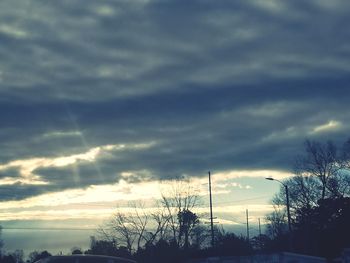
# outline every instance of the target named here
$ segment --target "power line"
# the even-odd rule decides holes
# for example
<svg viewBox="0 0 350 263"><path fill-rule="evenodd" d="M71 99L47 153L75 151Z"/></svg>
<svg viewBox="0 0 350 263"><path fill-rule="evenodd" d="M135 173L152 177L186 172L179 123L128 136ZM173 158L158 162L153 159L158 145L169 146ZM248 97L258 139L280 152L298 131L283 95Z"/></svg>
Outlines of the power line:
<svg viewBox="0 0 350 263"><path fill-rule="evenodd" d="M268 197L270 197L270 194L269 196L265 195L266 196L260 196L252 198L242 199L233 200L220 202L215 202L215 204L222 204L235 203L247 201L257 200L262 199ZM208 205L204 204L202 205L201 206L201 207L205 207Z"/></svg>

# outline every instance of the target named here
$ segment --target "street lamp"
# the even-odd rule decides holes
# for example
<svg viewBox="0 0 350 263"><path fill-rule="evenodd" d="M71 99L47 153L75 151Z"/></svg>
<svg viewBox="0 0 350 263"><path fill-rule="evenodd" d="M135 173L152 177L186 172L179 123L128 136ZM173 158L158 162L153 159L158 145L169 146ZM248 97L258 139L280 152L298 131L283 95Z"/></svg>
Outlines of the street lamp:
<svg viewBox="0 0 350 263"><path fill-rule="evenodd" d="M289 197L288 186L284 183L278 180L271 177L266 177L268 178L264 178L267 180L280 182L279 183L281 184L285 187L286 197L287 214L288 218L288 225L289 233L291 233L291 223L290 210Z"/></svg>

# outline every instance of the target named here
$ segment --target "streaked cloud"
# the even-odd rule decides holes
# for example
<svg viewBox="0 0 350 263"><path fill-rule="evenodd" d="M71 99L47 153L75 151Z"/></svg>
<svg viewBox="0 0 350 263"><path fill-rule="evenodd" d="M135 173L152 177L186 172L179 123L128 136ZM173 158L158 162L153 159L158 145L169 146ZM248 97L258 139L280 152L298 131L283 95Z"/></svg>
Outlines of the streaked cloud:
<svg viewBox="0 0 350 263"><path fill-rule="evenodd" d="M328 123L320 125L314 128L312 132L315 133L330 132L335 131L341 128L342 127L342 123L339 122L334 120L330 120Z"/></svg>
<svg viewBox="0 0 350 263"><path fill-rule="evenodd" d="M38 158L23 160L16 160L0 166L0 172L3 171L3 177L0 181L0 185L13 185L19 183L23 185L50 185L50 178L44 179L34 171L40 169L71 166L75 167L79 163L92 163L96 170L95 172L98 173L98 168L95 163L97 158L110 158L110 151L115 153L127 150L140 150L151 147L155 142L147 142L149 143L131 144L108 145L101 146L89 149L87 152L73 155L53 158ZM16 176L10 177L6 175L8 171L17 170ZM79 177L79 174L74 174L74 173L67 176L75 176ZM80 180L78 177L76 180Z"/></svg>
<svg viewBox="0 0 350 263"><path fill-rule="evenodd" d="M64 132L57 131L53 131L55 132L51 132L43 134L42 137L47 138L53 137L57 137L74 136L82 136L82 133L79 131L62 131Z"/></svg>
<svg viewBox="0 0 350 263"><path fill-rule="evenodd" d="M293 176L293 174L289 172L270 170L248 170L236 171L235 170L231 171L219 172L215 173L214 181L216 180L220 181L225 180L239 178L248 178L246 177L260 178L273 177L273 178L281 180L286 179L292 176Z"/></svg>
<svg viewBox="0 0 350 263"><path fill-rule="evenodd" d="M8 35L15 38L26 38L28 34L24 31L18 28L4 24L0 26L0 32Z"/></svg>

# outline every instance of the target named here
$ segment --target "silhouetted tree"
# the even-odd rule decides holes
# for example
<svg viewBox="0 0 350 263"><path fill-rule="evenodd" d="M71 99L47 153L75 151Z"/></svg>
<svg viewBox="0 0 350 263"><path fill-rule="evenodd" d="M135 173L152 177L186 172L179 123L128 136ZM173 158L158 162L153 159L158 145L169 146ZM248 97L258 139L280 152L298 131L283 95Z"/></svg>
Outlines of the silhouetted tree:
<svg viewBox="0 0 350 263"><path fill-rule="evenodd" d="M295 170L296 174L304 176L311 176L317 179L319 183L320 193L320 199L324 199L331 196L337 196L340 194L337 188L332 187L332 181L336 180L336 177L340 167L338 160L337 148L333 142L329 141L325 143L322 143L314 141L306 140L305 143L305 154L298 157L295 166Z"/></svg>
<svg viewBox="0 0 350 263"><path fill-rule="evenodd" d="M32 263L50 256L52 255L47 251L46 250L41 252L35 251L31 252L28 256L28 258L27 263Z"/></svg>
<svg viewBox="0 0 350 263"><path fill-rule="evenodd" d="M151 213L150 217L153 222L154 228L148 230L145 234L146 244L144 245L151 244L155 244L162 240L166 240L168 238L169 234L169 227L170 229L169 223L170 217L169 217L167 209L165 207L159 206L157 210Z"/></svg>
<svg viewBox="0 0 350 263"><path fill-rule="evenodd" d="M112 241L116 241L120 244L126 247L129 251L131 253L133 249L138 249L144 244L148 241L148 237L146 229L150 219L151 215L147 214L142 203L136 203L134 202L129 204L132 209L128 214L118 211L114 214L111 220L106 223L98 230L101 235L107 240Z"/></svg>
<svg viewBox="0 0 350 263"><path fill-rule="evenodd" d="M349 210L350 182L350 139L341 146L339 151L335 144L331 142L321 143L307 140L305 143L305 154L298 157L295 168L296 176L288 179L282 182L288 186L293 229L292 234L293 246L295 250L303 253L326 256L331 256L348 244L348 239L342 233L350 233L350 229L348 225L342 224L343 220L350 220L345 211ZM271 214L267 218L269 222L268 228L268 233L271 240L271 245L278 249L283 249L287 234L286 227L286 215L285 211L286 199L285 187L281 186L280 192L273 198L273 203L277 209ZM342 231L338 226L342 225ZM336 239L334 235L339 236Z"/></svg>
<svg viewBox="0 0 350 263"><path fill-rule="evenodd" d="M79 247L74 247L72 248L71 249L71 253L72 255L83 254L82 249Z"/></svg>
<svg viewBox="0 0 350 263"><path fill-rule="evenodd" d="M268 236L274 239L285 234L286 234L287 230L288 230L287 223L287 217L285 211L280 209L276 206L274 206L274 211L266 216L266 221L268 222L266 231Z"/></svg>
<svg viewBox="0 0 350 263"><path fill-rule="evenodd" d="M192 232L195 227L195 226L199 224L199 220L198 216L194 213L187 209L184 209L178 213L179 230L179 234L180 240L184 235L184 248L188 250L189 244L189 239Z"/></svg>
<svg viewBox="0 0 350 263"><path fill-rule="evenodd" d="M342 249L350 246L350 229L349 225L350 219L350 200L349 196L344 198L340 198L334 199L332 198L320 200L318 206L312 208L308 213L308 217L301 221L298 221L295 226L294 236L295 246L298 251L305 253L318 255L330 258L339 255Z"/></svg>
<svg viewBox="0 0 350 263"><path fill-rule="evenodd" d="M24 261L23 256L24 258L24 254L23 250L16 249L16 250L10 253L10 254L13 258L16 263L23 263Z"/></svg>
<svg viewBox="0 0 350 263"><path fill-rule="evenodd" d="M217 240L216 242L216 246L219 252L219 255L248 255L252 252L252 248L249 242L245 237L241 236L239 237L232 233L225 233L227 234L220 235Z"/></svg>
<svg viewBox="0 0 350 263"><path fill-rule="evenodd" d="M127 258L131 258L131 254L127 248L122 246L121 247L117 247L117 245L115 241L102 240L98 240L97 241L95 237L90 237L91 241L90 242L90 249L89 249L84 253L86 254L105 255L123 257Z"/></svg>
<svg viewBox="0 0 350 263"><path fill-rule="evenodd" d="M350 196L350 159L350 139L342 146L340 152L332 141L324 143L306 140L305 145L305 153L297 158L294 169L297 175L283 182L288 186L291 215L292 219L292 223L296 223L297 221L304 220L309 217L308 213L318 205L319 200L328 199L333 199ZM272 203L283 213L278 217L283 217L286 201L286 196L285 189L282 185L280 191L274 198ZM272 215L269 217L278 219L277 215Z"/></svg>
<svg viewBox="0 0 350 263"><path fill-rule="evenodd" d="M16 263L16 261L12 255L4 255L1 257L1 261L0 262L3 263Z"/></svg>
<svg viewBox="0 0 350 263"><path fill-rule="evenodd" d="M162 192L162 198L158 203L158 209L148 214L141 203L132 203L133 209L125 213L119 211L113 216L111 220L104 224L99 230L99 232L103 238L108 241L116 241L127 248L130 253L147 245L156 244L160 241L165 240L175 242L178 247L188 247L191 242L192 234L195 234L194 229L199 223L198 216L191 211L195 207L198 205L199 198L195 193L189 181L176 180ZM195 240L199 241L201 239L197 236ZM200 234L199 230L195 233Z"/></svg>
<svg viewBox="0 0 350 263"><path fill-rule="evenodd" d="M151 243L147 244L145 247L138 250L135 255L137 262L144 263L164 263L162 262L176 263L181 262L184 257L183 251L178 247L177 243L173 241L159 240L155 244Z"/></svg>
<svg viewBox="0 0 350 263"><path fill-rule="evenodd" d="M221 228L216 227L215 243L215 247L207 247L195 252L192 256L198 258L198 257L203 258L217 256L239 256L248 255L253 253L253 249L250 243L246 238L242 236L238 236L233 233L227 233Z"/></svg>
<svg viewBox="0 0 350 263"><path fill-rule="evenodd" d="M170 189L162 192L162 197L161 204L166 211L166 215L167 225L166 230L170 229L170 233L171 238L179 247L185 243L185 239L186 237L183 232L183 227L180 221L182 217L178 215L184 211L191 211L198 205L200 201L199 196L195 192L193 187L189 181L183 180L175 180L172 185Z"/></svg>
<svg viewBox="0 0 350 263"><path fill-rule="evenodd" d="M191 232L191 247L196 249L200 249L208 246L210 243L211 238L208 226L200 223L194 227Z"/></svg>
<svg viewBox="0 0 350 263"><path fill-rule="evenodd" d="M259 252L260 253L269 253L274 251L277 246L274 243L275 239L271 238L270 236L263 234L251 238L250 242L254 250Z"/></svg>
<svg viewBox="0 0 350 263"><path fill-rule="evenodd" d="M312 184L315 185L317 182L319 193L318 199L336 198L350 195L350 183L349 174L345 171L349 171L350 167L350 139L344 143L340 149L331 141L324 143L307 140L305 142L305 153L298 157L294 167L296 174L305 177L311 177L317 180ZM316 190L315 186L313 190Z"/></svg>
<svg viewBox="0 0 350 263"><path fill-rule="evenodd" d="M0 224L0 259L2 257L3 253L3 251L2 251L4 243L2 237L2 227Z"/></svg>

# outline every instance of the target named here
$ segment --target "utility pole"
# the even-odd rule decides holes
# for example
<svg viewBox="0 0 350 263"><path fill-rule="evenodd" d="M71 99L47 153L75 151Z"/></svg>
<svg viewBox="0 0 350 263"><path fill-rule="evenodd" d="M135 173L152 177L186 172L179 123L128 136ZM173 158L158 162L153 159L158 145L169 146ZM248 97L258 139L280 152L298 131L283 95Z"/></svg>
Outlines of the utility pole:
<svg viewBox="0 0 350 263"><path fill-rule="evenodd" d="M249 243L249 222L248 213L248 209L246 209L246 218L247 232L247 239Z"/></svg>
<svg viewBox="0 0 350 263"><path fill-rule="evenodd" d="M287 213L288 223L289 234L293 233L292 232L291 227L291 221L290 208L289 197L288 186L285 184L283 184L285 188L286 196Z"/></svg>
<svg viewBox="0 0 350 263"><path fill-rule="evenodd" d="M289 234L291 234L292 233L291 224L290 206L289 199L289 195L288 186L284 183L283 182L278 180L271 177L266 177L268 178L264 178L267 180L280 182L279 183L284 186L285 189L286 199L287 214L288 220L288 226Z"/></svg>
<svg viewBox="0 0 350 263"><path fill-rule="evenodd" d="M214 236L213 219L212 202L211 184L211 175L210 171L208 172L209 178L209 189L210 205L210 216L211 232L211 244L213 248L214 246Z"/></svg>
<svg viewBox="0 0 350 263"><path fill-rule="evenodd" d="M262 240L261 229L261 225L260 218L258 218L258 222L259 232L259 239L258 237L259 244L259 248L262 249L263 245L262 244Z"/></svg>
<svg viewBox="0 0 350 263"><path fill-rule="evenodd" d="M266 179L272 181L276 181L280 183L285 188L286 200L287 213L288 221L288 227L289 233L288 237L289 241L289 248L292 252L294 250L293 247L293 235L291 225L291 220L290 209L288 185L284 183L283 182L278 180L271 177L268 177L264 179Z"/></svg>

